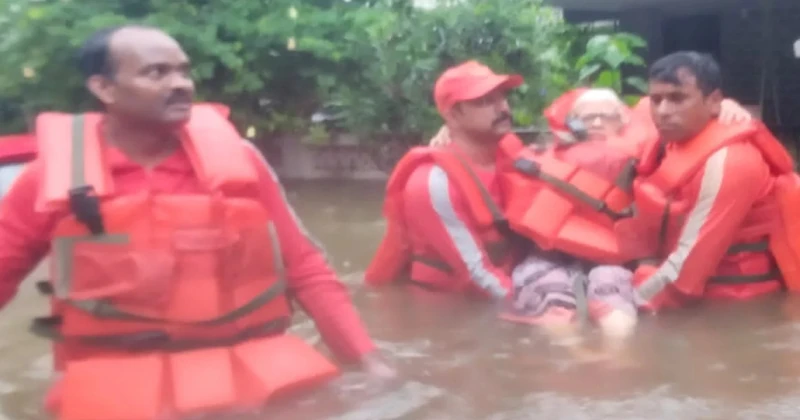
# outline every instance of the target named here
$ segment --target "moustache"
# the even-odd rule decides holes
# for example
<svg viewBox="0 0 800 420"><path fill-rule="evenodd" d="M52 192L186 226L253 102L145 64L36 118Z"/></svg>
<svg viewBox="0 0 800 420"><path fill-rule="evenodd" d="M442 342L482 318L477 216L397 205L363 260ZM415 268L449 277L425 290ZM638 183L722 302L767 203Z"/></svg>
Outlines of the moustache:
<svg viewBox="0 0 800 420"><path fill-rule="evenodd" d="M182 90L177 90L168 96L165 104L168 106L176 104L182 104L191 103L193 98L192 94L190 92Z"/></svg>
<svg viewBox="0 0 800 420"><path fill-rule="evenodd" d="M499 125L505 123L511 123L512 119L511 115L507 113L503 113L503 114L493 121L492 125L494 126Z"/></svg>

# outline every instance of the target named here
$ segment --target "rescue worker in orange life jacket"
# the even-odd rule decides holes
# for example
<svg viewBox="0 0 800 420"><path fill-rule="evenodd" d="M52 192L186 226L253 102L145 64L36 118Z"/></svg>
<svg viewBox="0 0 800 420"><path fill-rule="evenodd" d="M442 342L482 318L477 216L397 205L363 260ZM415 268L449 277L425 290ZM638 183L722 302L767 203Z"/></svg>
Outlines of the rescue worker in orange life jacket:
<svg viewBox="0 0 800 420"><path fill-rule="evenodd" d="M217 105L192 104L194 89L187 56L174 38L155 28L126 25L99 31L87 40L78 57L89 91L104 105L105 113L70 114L44 113L37 118L38 159L27 166L0 205L0 307L9 301L27 272L49 251L54 262L50 281L40 285L40 291L51 297L53 316L35 320L34 332L58 340L54 348L57 376L48 398L48 408L62 420L93 419L169 419L219 410L251 408L278 396L320 385L336 375L339 369L308 344L285 333L292 315L287 290L317 323L323 338L341 360L356 363L375 375L389 377L395 374L378 354L344 289L287 204L278 180L257 150L239 136Z"/></svg>
<svg viewBox="0 0 800 420"><path fill-rule="evenodd" d="M590 89L581 88L566 93L553 102L544 112L556 140L540 153L549 154L562 161L577 164L581 169L610 180L617 179L629 160L639 156L645 143L650 140L647 134L655 131L648 109L645 115L638 109L633 113L612 90L596 88ZM574 297L565 295L563 303L558 297L572 289L571 280L568 286L553 286L559 290L552 296L546 293L538 299L528 299L531 287L524 287L526 291L515 298L516 303L530 309L523 311L524 315L509 315L511 319L544 324L557 321L561 318L571 319L572 315L562 316L556 314L563 309L555 305L548 311L545 306L549 304L558 305L574 305ZM595 299L595 290L614 289L601 286L609 282L619 284L617 290L625 289L624 284L631 281L620 279L616 272L624 273L625 269L602 266L589 276L595 279L589 289L590 307L607 307L599 304L606 298ZM534 253L526 262L516 267L512 279L517 288L530 283L527 279L528 268L541 265L538 261L528 261L542 257ZM723 116L726 122L743 121L749 120L750 115L732 100L725 100ZM513 182L505 185L510 188L503 188L507 206L513 199L526 203L530 192L528 188L516 189ZM450 145L451 141L447 126L443 126L429 144L433 147ZM585 139L578 139L565 123L570 119L582 122L586 130ZM611 307L630 306L629 314L635 315L635 309L624 299L619 300L616 296L608 296ZM595 319L606 319L607 309L597 309ZM553 211L547 208L534 210L534 217L540 212ZM552 277L561 274L552 269ZM570 279L570 275L563 275L563 279ZM631 121L632 116L638 117L636 121ZM542 284L542 292L548 289ZM579 254L573 257L586 257ZM572 310L564 314L573 314ZM523 178L517 182L525 182Z"/></svg>
<svg viewBox="0 0 800 420"><path fill-rule="evenodd" d="M745 299L781 290L781 274L773 257L778 258L782 268L796 265L796 257L785 244L786 223L780 219L778 192L797 192L792 160L785 148L758 122L734 125L721 124L718 119L722 97L720 68L711 56L694 52L680 52L666 56L652 65L649 75L649 93L652 117L661 138L641 164L633 189L637 215L633 220L639 235L645 235L653 245L651 263L639 267L634 278L635 288L643 308L651 310L678 306L705 298Z"/></svg>
<svg viewBox="0 0 800 420"><path fill-rule="evenodd" d="M506 97L509 90L521 85L523 81L519 75L499 75L481 63L470 61L448 69L440 76L433 89L436 105L451 134L452 144L443 148L417 147L408 152L396 166L388 182L384 211L388 226L386 235L365 274L366 283L374 285L404 279L428 289L504 299L509 293L511 284L509 275L516 258L515 246L508 232L503 213L503 193L496 178L498 167L512 154L522 148L522 142L511 133L511 115Z"/></svg>

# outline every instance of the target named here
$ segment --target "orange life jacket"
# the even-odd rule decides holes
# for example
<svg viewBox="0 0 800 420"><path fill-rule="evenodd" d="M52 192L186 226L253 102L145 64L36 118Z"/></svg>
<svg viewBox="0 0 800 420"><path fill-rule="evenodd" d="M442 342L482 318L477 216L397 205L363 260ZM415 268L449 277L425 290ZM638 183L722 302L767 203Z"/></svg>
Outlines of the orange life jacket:
<svg viewBox="0 0 800 420"><path fill-rule="evenodd" d="M383 214L387 221L387 231L376 253L365 274L365 280L368 284L377 285L403 279L434 289L455 291L453 286L460 291L463 286L471 284L467 279L453 279L453 269L430 249L413 249L404 214L403 196L405 187L412 173L423 164L434 163L444 170L449 179L464 196L472 218L479 230L478 234L492 261L499 266L508 265L512 255L512 246L507 230L507 223L501 203L495 203L465 159L453 150L427 147L417 147L410 150L398 163L388 181ZM501 141L502 156L510 156L524 146L516 136L510 135Z"/></svg>
<svg viewBox="0 0 800 420"><path fill-rule="evenodd" d="M650 116L649 100L644 97L630 113L630 120L621 135L608 138L596 147L597 153L628 157L626 163L613 180L575 162L568 161L556 150L560 147L585 147L586 143L579 143L569 132L566 122L575 102L588 89L580 88L565 93L546 109L544 114L556 139L552 145L522 150L516 157L515 170L505 172L503 176L504 188L509 198L506 210L510 226L514 231L536 243L542 249L559 251L575 257L599 263L620 264L643 256L636 247L621 248L614 222L631 216L631 189L639 159L648 144L656 140L657 135Z"/></svg>
<svg viewBox="0 0 800 420"><path fill-rule="evenodd" d="M321 384L338 373L337 368L303 340L284 334L291 316L280 249L272 219L256 198L258 176L235 129L213 105L196 105L182 135L182 144L207 192L192 194L115 194L113 180L103 161L103 145L99 136L100 114L42 114L37 120L37 138L46 173L37 202L38 210L65 214L52 233L52 280L39 289L52 296L53 317L36 319L33 330L62 342L65 358L59 418L65 420L136 420L175 418L210 411L255 406L283 393L297 391Z"/></svg>
<svg viewBox="0 0 800 420"><path fill-rule="evenodd" d="M516 232L533 241L542 249L560 251L572 256L598 263L619 264L641 257L638 250L630 247L621 248L615 228L615 222L630 216L632 200L631 189L644 144L651 142L654 132L649 115L645 115L646 102L621 135L606 139L602 146L610 153L629 157L623 170L612 180L560 158L554 151L557 145L552 145L545 148L529 148L520 152L515 161L516 170L504 173L504 185L509 198L506 211L511 228Z"/></svg>
<svg viewBox="0 0 800 420"><path fill-rule="evenodd" d="M763 252L768 250L775 257L780 273L774 271L733 276L715 276L708 280L712 284L743 284L774 280L782 275L789 289L800 290L800 218L796 215L800 205L800 176L793 171L793 160L779 141L760 123L729 125L713 122L685 147L671 151L662 158L657 158L640 166L645 173L634 182L634 193L637 210L646 220L659 220L659 238L654 249L649 250L657 260L663 260L681 229L690 209L690 203L680 200L677 193L702 167L711 155L719 149L738 142L748 142L756 146L769 166L775 179L772 196L755 206L745 219L735 237L737 241L728 250L729 255L745 252ZM756 242L738 242L746 238L764 238ZM743 266L742 273L749 273Z"/></svg>
<svg viewBox="0 0 800 420"><path fill-rule="evenodd" d="M626 139L627 146L632 146L636 148L636 154L642 162L645 158L642 154L652 150L652 145L658 143L660 137L652 118L651 103L650 98L646 96L640 99L634 107L630 110L628 122L625 128L622 138Z"/></svg>
<svg viewBox="0 0 800 420"><path fill-rule="evenodd" d="M614 221L631 216L631 202L630 189L634 173L635 159L631 158L630 163L616 180L608 180L576 165L559 159L554 154L529 148L520 152L515 161L515 170L504 174L504 186L509 198L506 210L510 226L516 232L533 241L542 249L560 251L572 256L599 263L622 263L630 259L621 254L614 230Z"/></svg>
<svg viewBox="0 0 800 420"><path fill-rule="evenodd" d="M230 118L230 107L225 104L219 103L207 103L207 105L213 108L218 111L221 115L227 119Z"/></svg>

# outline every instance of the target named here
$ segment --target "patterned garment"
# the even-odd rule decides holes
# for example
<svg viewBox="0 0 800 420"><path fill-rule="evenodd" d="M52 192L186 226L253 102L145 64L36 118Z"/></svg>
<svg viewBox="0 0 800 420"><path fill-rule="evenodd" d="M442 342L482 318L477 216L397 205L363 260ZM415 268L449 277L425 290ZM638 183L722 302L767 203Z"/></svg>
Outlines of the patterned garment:
<svg viewBox="0 0 800 420"><path fill-rule="evenodd" d="M632 282L633 278L633 272L621 266L603 265L595 267L589 271L588 278L587 297L592 317L598 319L612 310L619 310L632 317L636 317L637 313Z"/></svg>
<svg viewBox="0 0 800 420"><path fill-rule="evenodd" d="M588 276L580 263L569 261L563 258L553 258L534 255L528 257L513 270L512 277L514 288L514 297L508 311L518 316L537 317L554 308L559 308L576 311L576 286L585 288L588 301L593 318L600 317L614 309L619 309L632 316L636 316L632 284L632 272L621 266L597 266L589 270Z"/></svg>
<svg viewBox="0 0 800 420"><path fill-rule="evenodd" d="M537 256L529 256L512 271L512 279L514 286L514 298L510 309L515 313L533 317L543 314L546 310L556 307L576 311L576 300L574 290L575 283L583 274L578 263L564 264L554 259Z"/></svg>

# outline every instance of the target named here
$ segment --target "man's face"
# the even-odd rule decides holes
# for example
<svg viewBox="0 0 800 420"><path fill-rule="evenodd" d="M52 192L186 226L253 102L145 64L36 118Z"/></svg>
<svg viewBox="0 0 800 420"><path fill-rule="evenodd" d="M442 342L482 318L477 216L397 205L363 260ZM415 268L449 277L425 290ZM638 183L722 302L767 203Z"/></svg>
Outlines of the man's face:
<svg viewBox="0 0 800 420"><path fill-rule="evenodd" d="M622 111L622 107L618 102L610 100L593 100L579 103L572 111L572 116L582 121L588 132L590 138L597 139L605 139L612 136L619 135L624 126Z"/></svg>
<svg viewBox="0 0 800 420"><path fill-rule="evenodd" d="M190 65L188 57L176 41L164 33L153 29L137 28L129 28L121 30L112 36L110 48L111 59L114 64L113 77L102 82L95 81L99 88L91 90L105 105L109 113L142 123L169 126L182 124L189 119L194 91L194 85L190 72Z"/></svg>
<svg viewBox="0 0 800 420"><path fill-rule="evenodd" d="M689 71L685 69L678 69L678 76L679 84L651 80L649 84L649 94L652 106L651 108L652 116L660 135L663 140L680 142L690 140L703 130L713 118L718 115L722 98L721 93L717 90L705 96L697 84L696 77Z"/></svg>
<svg viewBox="0 0 800 420"><path fill-rule="evenodd" d="M507 99L507 92L503 90L496 90L480 98L456 104L448 113L449 122L453 124L476 139L485 139L489 141L498 141L512 130L512 118Z"/></svg>

